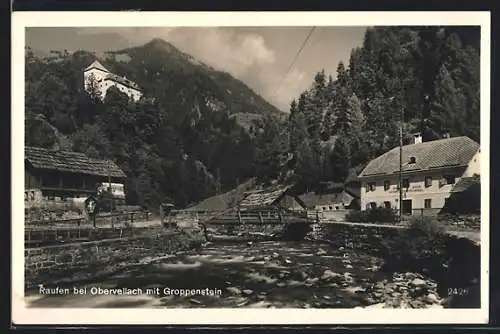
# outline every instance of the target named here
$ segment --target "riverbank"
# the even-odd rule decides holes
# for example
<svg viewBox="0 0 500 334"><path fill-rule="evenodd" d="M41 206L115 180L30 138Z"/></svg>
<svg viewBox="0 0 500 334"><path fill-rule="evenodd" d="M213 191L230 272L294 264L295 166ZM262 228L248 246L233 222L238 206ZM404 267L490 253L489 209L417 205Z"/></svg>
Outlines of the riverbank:
<svg viewBox="0 0 500 334"><path fill-rule="evenodd" d="M406 229L381 227L373 225L322 224L319 232L312 230L310 235L320 236L326 240L277 241L241 242L247 234L234 230L232 235L240 239L208 242L204 239L202 229L184 227L180 230L157 228L156 232L134 239L110 240L73 246L46 248L28 253L27 279L31 286L26 292L37 294L37 285L86 288L99 287L142 289L213 289L223 291L219 296L187 296L157 295L124 296L78 295L29 297L34 307L70 305L94 305L88 307L130 307L232 307L263 307L338 308L368 307L397 308L458 307L479 307L477 271L471 269L478 253L472 251L480 248L463 240L457 243L446 241L457 239L444 238L432 257L423 259L420 268L400 259L398 254L412 247L398 241ZM216 229L215 235L224 235L221 229ZM254 231L250 236L256 233L260 236L267 233ZM465 278L461 282L449 278ZM447 255L453 253L451 260Z"/></svg>
<svg viewBox="0 0 500 334"><path fill-rule="evenodd" d="M212 307L307 308L353 308L357 307L418 308L443 307L443 301L435 291L436 283L416 273L402 273L400 278L396 275L388 274L380 270L384 262L379 258L347 249L337 249L315 242L273 242L227 244L206 243L202 249L181 251L136 263L105 277L78 283L59 284L60 288L76 286L81 289L102 288L154 289L174 291L178 289L210 289L222 293L210 295L190 295L184 296L162 293L151 295L142 294L134 296L82 295L32 296L28 299L31 307L153 307L185 308Z"/></svg>

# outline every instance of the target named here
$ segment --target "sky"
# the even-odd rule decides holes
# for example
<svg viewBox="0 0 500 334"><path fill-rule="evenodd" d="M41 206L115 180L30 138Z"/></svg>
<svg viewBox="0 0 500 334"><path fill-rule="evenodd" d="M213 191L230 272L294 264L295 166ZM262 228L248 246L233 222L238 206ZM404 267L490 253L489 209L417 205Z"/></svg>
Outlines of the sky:
<svg viewBox="0 0 500 334"><path fill-rule="evenodd" d="M367 27L316 27L296 60L290 68L294 58L313 27L162 27L134 28L108 27L104 28L88 27L26 28L26 45L37 51L47 53L51 50L67 50L71 52L79 50L93 51L99 54L106 52L144 44L154 38L161 38L171 43L182 51L216 68L227 72L242 81L268 101L284 111L288 111L290 102L311 85L315 73L324 69L326 73L335 77L335 70L340 60L347 63L352 49L361 45Z"/></svg>

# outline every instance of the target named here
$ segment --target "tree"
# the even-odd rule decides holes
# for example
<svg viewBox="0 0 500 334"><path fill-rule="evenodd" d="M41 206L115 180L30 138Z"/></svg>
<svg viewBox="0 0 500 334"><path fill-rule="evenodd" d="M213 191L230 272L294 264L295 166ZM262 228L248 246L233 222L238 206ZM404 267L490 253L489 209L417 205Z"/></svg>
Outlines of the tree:
<svg viewBox="0 0 500 334"><path fill-rule="evenodd" d="M340 137L336 140L334 148L330 156L330 162L332 169L333 177L333 181L338 182L344 182L348 175L351 164L351 153L349 143L347 139L342 136L338 136Z"/></svg>
<svg viewBox="0 0 500 334"><path fill-rule="evenodd" d="M99 125L95 124L92 125L86 124L82 128L72 135L73 146L73 150L85 153L91 157L99 158L103 158L107 157L111 149L109 140L103 132Z"/></svg>
<svg viewBox="0 0 500 334"><path fill-rule="evenodd" d="M353 94L348 98L347 105L347 110L346 117L349 134L354 137L361 138L362 136L362 132L364 128L365 124L365 118L361 109L361 104L359 100L356 95L357 94Z"/></svg>
<svg viewBox="0 0 500 334"><path fill-rule="evenodd" d="M349 105L348 104L349 93L350 87L348 86L349 82L347 72L344 66L343 62L339 62L337 69L337 77L335 85L336 94L335 99L333 106L335 115L335 121L334 134L347 133L349 128L348 109Z"/></svg>
<svg viewBox="0 0 500 334"><path fill-rule="evenodd" d="M96 79L93 73L91 73L87 79L87 83L86 92L87 93L90 100L94 103L98 103L103 100L102 99L102 94Z"/></svg>
<svg viewBox="0 0 500 334"><path fill-rule="evenodd" d="M314 184L319 178L319 172L316 165L313 151L311 148L309 140L306 140L301 143L297 149L296 156L297 154L296 161L295 172L300 176L301 180L306 186L310 186Z"/></svg>
<svg viewBox="0 0 500 334"><path fill-rule="evenodd" d="M466 114L465 98L461 90L457 88L453 79L444 65L440 68L435 87L435 91L431 114L429 119L433 130L439 133L449 132L453 136L460 135L464 133Z"/></svg>

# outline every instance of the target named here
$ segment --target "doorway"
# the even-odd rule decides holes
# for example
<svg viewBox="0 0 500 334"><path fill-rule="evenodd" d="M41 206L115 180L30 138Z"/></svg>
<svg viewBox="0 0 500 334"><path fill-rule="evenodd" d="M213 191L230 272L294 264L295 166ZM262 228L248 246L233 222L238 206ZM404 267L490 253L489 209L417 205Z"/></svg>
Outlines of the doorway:
<svg viewBox="0 0 500 334"><path fill-rule="evenodd" d="M412 213L412 200L403 200L402 207L403 214L407 215L411 215Z"/></svg>

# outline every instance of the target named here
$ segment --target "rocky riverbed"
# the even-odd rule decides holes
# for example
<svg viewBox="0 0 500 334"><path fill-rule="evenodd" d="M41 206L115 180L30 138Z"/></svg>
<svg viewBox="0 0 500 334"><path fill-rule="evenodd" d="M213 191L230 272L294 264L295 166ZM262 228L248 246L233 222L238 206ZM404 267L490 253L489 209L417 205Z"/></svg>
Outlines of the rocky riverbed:
<svg viewBox="0 0 500 334"><path fill-rule="evenodd" d="M33 307L164 307L168 308L193 307L322 308L353 308L357 307L392 308L419 308L442 307L444 302L436 292L437 283L417 273L396 273L392 275L384 273L380 270L382 263L380 259L350 249L334 248L324 244L309 242L279 242L265 242L230 244L208 243L200 250L178 252L172 255L159 254L157 259L150 259L143 265L135 265L95 282L73 283L67 287L89 288L96 287L107 288L158 289L158 294L143 294L131 296L76 294L31 296L28 303ZM221 293L188 295L164 294L165 289L211 289Z"/></svg>

